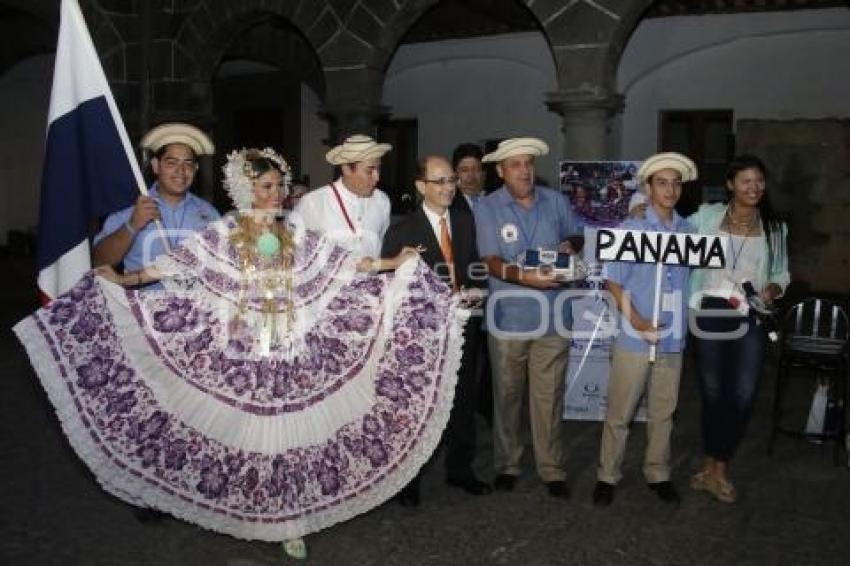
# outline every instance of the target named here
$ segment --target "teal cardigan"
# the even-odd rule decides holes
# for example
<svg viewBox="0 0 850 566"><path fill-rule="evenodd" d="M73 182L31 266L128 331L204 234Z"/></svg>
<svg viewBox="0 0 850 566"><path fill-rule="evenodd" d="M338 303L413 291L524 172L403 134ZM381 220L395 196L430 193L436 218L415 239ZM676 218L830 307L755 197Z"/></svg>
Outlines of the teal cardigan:
<svg viewBox="0 0 850 566"><path fill-rule="evenodd" d="M752 282L755 289L761 291L769 283L775 283L781 288L783 294L790 280L787 246L787 227L785 223L781 223L779 232L772 235L771 245L773 252L773 262L769 266L767 253L762 257L759 264L759 274L757 279ZM727 204L722 203L704 204L687 219L694 227L698 233L715 235L719 233L720 225L727 211ZM704 290L707 269L694 269L690 278L690 294L692 302L701 296L700 292ZM691 304L692 309L699 306Z"/></svg>

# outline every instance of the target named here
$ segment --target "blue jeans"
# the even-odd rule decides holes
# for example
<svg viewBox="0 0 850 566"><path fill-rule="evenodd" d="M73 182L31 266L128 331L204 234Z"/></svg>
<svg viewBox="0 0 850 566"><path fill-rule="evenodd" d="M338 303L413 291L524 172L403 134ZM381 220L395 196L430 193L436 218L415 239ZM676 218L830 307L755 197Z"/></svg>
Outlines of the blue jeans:
<svg viewBox="0 0 850 566"><path fill-rule="evenodd" d="M749 420L758 383L762 372L765 337L763 329L757 325L754 316L736 316L728 318L714 318L702 316L697 311L697 326L700 330L717 333L732 332L746 324L748 330L741 336L733 339L697 338L699 365L699 382L702 401L702 431L705 455L727 463L737 449ZM731 314L732 309L724 299L707 297L702 300L702 309L723 309Z"/></svg>

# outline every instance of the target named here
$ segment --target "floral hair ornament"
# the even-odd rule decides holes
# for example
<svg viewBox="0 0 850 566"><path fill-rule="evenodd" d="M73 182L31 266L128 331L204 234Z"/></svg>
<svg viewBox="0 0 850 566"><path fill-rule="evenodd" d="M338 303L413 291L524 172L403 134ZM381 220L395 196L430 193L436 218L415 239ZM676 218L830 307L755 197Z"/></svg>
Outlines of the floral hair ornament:
<svg viewBox="0 0 850 566"><path fill-rule="evenodd" d="M292 180L291 170L284 158L270 148L258 149L235 150L228 155L226 164L222 168L224 175L224 187L239 212L247 212L253 209L253 181L261 175L253 168L253 162L262 159L266 159L274 163L284 176L285 194L287 194Z"/></svg>

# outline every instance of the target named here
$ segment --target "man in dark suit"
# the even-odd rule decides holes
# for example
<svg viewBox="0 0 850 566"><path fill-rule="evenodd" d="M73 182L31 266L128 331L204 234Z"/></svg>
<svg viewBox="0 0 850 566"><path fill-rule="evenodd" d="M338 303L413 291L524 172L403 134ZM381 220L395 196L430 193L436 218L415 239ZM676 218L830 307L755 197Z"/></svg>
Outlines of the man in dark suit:
<svg viewBox="0 0 850 566"><path fill-rule="evenodd" d="M473 214L473 210L481 198L485 197L484 186L486 177L482 163L483 152L479 145L472 143L462 143L455 148L452 157L452 163L457 179L457 188L450 210L457 210ZM493 393L490 360L487 345L487 336L480 316L476 316L474 320L475 331L479 334L477 338L478 348L475 359L475 365L477 372L475 381L478 386L477 410L492 427L493 417Z"/></svg>
<svg viewBox="0 0 850 566"><path fill-rule="evenodd" d="M405 246L422 246L421 257L444 281L458 292L464 289L483 286L485 280L477 251L475 228L472 216L468 213L450 208L455 192L456 177L450 163L442 157L430 156L419 159L416 187L423 200L421 205L400 222L390 227L383 241L382 257L394 257ZM448 484L462 489L471 494L482 495L492 492L490 485L477 479L472 469L476 445L475 425L476 387L475 353L478 348L479 333L470 321L465 330L465 340L453 407L444 436L446 451L446 480ZM417 476L399 495L399 501L406 505L417 505L419 501L419 479Z"/></svg>
<svg viewBox="0 0 850 566"><path fill-rule="evenodd" d="M462 143L455 148L452 158L452 165L458 180L456 193L450 208L464 211L472 215L474 206L479 199L484 196L484 186L485 176L481 160L484 155L479 145L469 143Z"/></svg>

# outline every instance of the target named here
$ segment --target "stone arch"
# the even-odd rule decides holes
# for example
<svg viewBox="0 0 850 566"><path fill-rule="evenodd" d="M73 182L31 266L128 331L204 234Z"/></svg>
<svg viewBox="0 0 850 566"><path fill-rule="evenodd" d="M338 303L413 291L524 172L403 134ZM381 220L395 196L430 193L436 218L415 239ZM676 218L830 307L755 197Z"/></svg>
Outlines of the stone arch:
<svg viewBox="0 0 850 566"><path fill-rule="evenodd" d="M3 16L0 31L3 37L10 40L0 62L0 72L22 56L54 52L59 28L59 3L52 0L1 0L0 5L0 12ZM133 18L134 8L131 3L111 3L107 5L98 0L82 0L80 4L89 32L100 56L105 73L110 82L123 82L127 81L126 56L126 39L113 21L114 16Z"/></svg>
<svg viewBox="0 0 850 566"><path fill-rule="evenodd" d="M259 29L253 28L250 34L237 44L233 44L223 55L229 59L244 59L260 62L293 74L298 73L302 82L308 86L324 100L325 94L325 88L324 79L318 59L309 45L305 45L301 38L277 33L267 27ZM314 59L316 64L309 64L310 59Z"/></svg>
<svg viewBox="0 0 850 566"><path fill-rule="evenodd" d="M576 139L592 139L578 152L568 143L564 150L575 156L600 157L605 151L605 123L610 114L621 111L622 99L616 91L616 75L619 59L627 39L652 0L516 0L522 2L534 15L552 50L557 71L558 91L549 94L547 105L564 116L565 125L579 132ZM341 25L327 42L318 47L331 99L328 112L355 127L368 124L387 111L379 106L385 70L402 37L425 12L440 0L411 0L403 4L378 0L349 0L343 13L332 12Z"/></svg>
<svg viewBox="0 0 850 566"><path fill-rule="evenodd" d="M654 0L563 0L548 2L537 0L527 0L527 5L536 16L553 49L559 76L559 85L562 90L584 91L595 94L601 90L614 91L617 65L625 43L643 13Z"/></svg>
<svg viewBox="0 0 850 566"><path fill-rule="evenodd" d="M527 7L537 20L552 50L557 70L560 89L595 93L604 89L614 93L617 66L626 41L644 12L654 0L516 0ZM353 36L361 45L361 49L341 49L331 45L321 46L320 56L326 69L358 64L354 59L359 51L363 68L376 71L384 71L404 34L427 10L438 4L440 0L412 0L393 10L385 9L383 18L376 15L375 5L396 4L373 0L359 0L351 10L349 18L342 21L344 26L335 42L340 44L349 43L344 36ZM374 82L382 82L382 77L374 77Z"/></svg>
<svg viewBox="0 0 850 566"><path fill-rule="evenodd" d="M316 57L316 42L321 40L321 36L314 33L316 15L313 13L319 2L265 2L261 0L248 0L237 2L222 0L197 0L183 15L180 26L174 35L172 76L183 83L181 105L204 116L211 117L212 109L212 83L221 61L233 47L233 43L253 29L268 23L284 25L303 39L313 52L309 53L305 50L297 55ZM280 68L286 59L292 59L292 54L277 43L260 60ZM323 97L325 90L323 77L318 71L313 79L307 83ZM245 54L257 55L256 50L250 45L246 45Z"/></svg>
<svg viewBox="0 0 850 566"><path fill-rule="evenodd" d="M424 10L435 4L438 0L410 0L405 3L389 0L334 0L317 7L313 25L310 31L322 65L328 97L325 103L326 116L329 120L332 140L354 131L367 132L373 130L375 121L386 111L379 105L386 66L399 40Z"/></svg>
<svg viewBox="0 0 850 566"><path fill-rule="evenodd" d="M232 2L224 0L199 0L192 11L188 12L179 30L176 34L175 57L182 61L179 68L175 68L175 73L181 73L184 78L196 80L209 80L213 75L221 59L235 39L251 28L275 18L283 20L307 40L316 51L316 36L311 34L314 23L310 12L319 2L264 2L260 0L246 0L238 2Z"/></svg>
<svg viewBox="0 0 850 566"><path fill-rule="evenodd" d="M30 253L38 220L39 187L44 147L44 133L50 94L50 78L52 73L59 18L58 7L54 1L1 0L0 5L0 33L6 43L0 51L0 124L0 145L15 149L15 159L9 160L0 170L0 245L10 244L19 253ZM17 238L9 239L10 232L16 233Z"/></svg>
<svg viewBox="0 0 850 566"><path fill-rule="evenodd" d="M35 9L40 5L23 2L12 2L2 1L0 5L0 37L5 37L8 41L0 56L0 75L19 62L31 56L50 53L54 52L58 27L57 13L51 13Z"/></svg>
<svg viewBox="0 0 850 566"><path fill-rule="evenodd" d="M613 92L616 87L616 78L622 55L630 37L637 27L643 17L652 5L656 3L656 0L635 0L620 13L621 23L614 31L609 42L605 63L604 71L607 77L613 78L613 82L609 85Z"/></svg>
<svg viewBox="0 0 850 566"><path fill-rule="evenodd" d="M559 90L548 94L546 102L549 108L562 116L562 130L564 134L564 155L574 159L597 159L607 157L613 151L607 140L609 117L622 111L624 98L616 90L617 70L625 43L647 8L655 0L564 0L554 1L528 0L527 4L539 19L555 53Z"/></svg>

